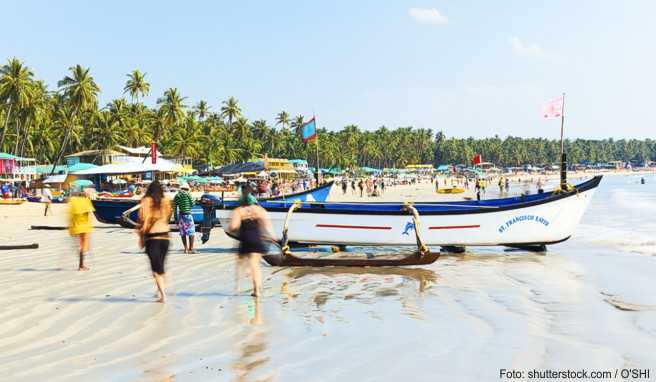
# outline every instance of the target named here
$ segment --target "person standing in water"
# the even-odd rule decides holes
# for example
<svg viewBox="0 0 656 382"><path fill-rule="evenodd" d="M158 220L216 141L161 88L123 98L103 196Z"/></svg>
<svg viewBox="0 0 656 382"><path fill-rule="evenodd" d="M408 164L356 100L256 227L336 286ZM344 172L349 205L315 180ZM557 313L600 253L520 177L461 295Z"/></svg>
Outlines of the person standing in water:
<svg viewBox="0 0 656 382"><path fill-rule="evenodd" d="M243 186L240 201L240 206L234 210L232 218L227 231L229 232L240 240L237 278L239 281L239 268L247 263L253 283L253 292L251 295L255 297L260 297L262 293L260 264L261 256L268 252L268 246L265 242L267 237L272 237L271 223L265 210L257 204L257 200L252 194L252 188L248 185Z"/></svg>
<svg viewBox="0 0 656 382"><path fill-rule="evenodd" d="M75 189L68 202L69 214L69 233L73 236L77 236L79 241L79 256L78 271L85 271L89 270L84 263L84 259L89 249L89 236L93 229L91 221L90 213L94 212L95 210L90 200L84 191L81 187Z"/></svg>
<svg viewBox="0 0 656 382"><path fill-rule="evenodd" d="M193 198L189 192L190 188L186 182L180 185L180 190L174 198L174 203L177 210L178 222L178 226L184 249L184 254L189 254L194 253L194 246L195 224L191 211L193 204Z"/></svg>
<svg viewBox="0 0 656 382"><path fill-rule="evenodd" d="M144 248L149 259L152 272L160 298L156 302L166 303L165 280L165 262L169 247L169 222L172 215L172 209L170 201L165 198L163 189L159 181L155 180L149 186L144 197L142 198L139 213L139 219L140 223L137 229L140 248Z"/></svg>

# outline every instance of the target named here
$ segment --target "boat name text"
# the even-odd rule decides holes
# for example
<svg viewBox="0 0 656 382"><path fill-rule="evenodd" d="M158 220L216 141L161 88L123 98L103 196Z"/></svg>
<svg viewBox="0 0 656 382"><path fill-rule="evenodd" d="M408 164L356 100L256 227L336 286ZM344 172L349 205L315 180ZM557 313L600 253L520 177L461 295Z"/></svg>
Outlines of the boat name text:
<svg viewBox="0 0 656 382"><path fill-rule="evenodd" d="M520 215L513 218L507 221L503 224L499 226L498 231L499 233L503 233L513 225L517 223L524 222L536 222L542 224L546 227L550 224L548 220L542 217L535 215Z"/></svg>

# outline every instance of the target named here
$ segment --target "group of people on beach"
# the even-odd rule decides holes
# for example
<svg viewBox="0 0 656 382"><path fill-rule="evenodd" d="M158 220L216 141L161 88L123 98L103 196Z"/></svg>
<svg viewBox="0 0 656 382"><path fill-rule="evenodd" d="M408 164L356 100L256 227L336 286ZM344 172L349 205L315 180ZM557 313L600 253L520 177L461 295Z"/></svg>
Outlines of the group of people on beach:
<svg viewBox="0 0 656 382"><path fill-rule="evenodd" d="M360 197L364 197L365 195L369 197L375 197L380 196L384 193L386 185L385 183L385 179L381 178L352 179L342 178L341 182L341 187L343 195L346 195L350 184L352 194L358 194L358 191L356 191L356 186L359 193Z"/></svg>
<svg viewBox="0 0 656 382"><path fill-rule="evenodd" d="M144 249L147 256L158 293L158 302L166 302L166 277L165 265L170 245L170 221L176 208L178 212L178 226L184 247L185 254L195 253L194 248L195 223L191 214L193 200L189 192L189 186L185 184L181 185L181 189L172 201L164 197L164 190L160 181L153 181L148 187L140 203L139 224L136 230L139 248ZM252 296L258 297L262 295L260 264L261 255L268 253L267 241L271 240L271 224L264 209L257 204L257 199L254 195L255 185L246 184L241 188L240 207L235 209L228 230L231 236L239 239L240 243L238 255L237 274L239 279L240 270L246 265L249 269L253 284ZM79 240L79 256L78 271L88 271L84 261L89 249L89 237L93 229L91 217L94 208L89 197L82 188L74 190L69 200L69 233Z"/></svg>

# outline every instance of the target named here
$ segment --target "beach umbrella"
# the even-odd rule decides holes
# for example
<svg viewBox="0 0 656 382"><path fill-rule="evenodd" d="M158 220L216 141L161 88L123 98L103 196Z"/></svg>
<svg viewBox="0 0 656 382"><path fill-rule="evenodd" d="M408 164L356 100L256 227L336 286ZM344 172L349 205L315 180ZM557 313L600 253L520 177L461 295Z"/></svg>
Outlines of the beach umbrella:
<svg viewBox="0 0 656 382"><path fill-rule="evenodd" d="M86 187L92 186L95 184L91 181L86 179L78 179L72 182L72 186L81 188Z"/></svg>

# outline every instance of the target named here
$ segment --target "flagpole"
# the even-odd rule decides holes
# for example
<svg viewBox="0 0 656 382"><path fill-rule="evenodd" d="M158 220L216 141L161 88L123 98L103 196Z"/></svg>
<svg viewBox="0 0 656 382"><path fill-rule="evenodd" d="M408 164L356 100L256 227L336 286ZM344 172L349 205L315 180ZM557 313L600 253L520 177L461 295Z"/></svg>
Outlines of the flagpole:
<svg viewBox="0 0 656 382"><path fill-rule="evenodd" d="M316 125L316 117L313 113L313 118L315 122L316 146L316 186L318 187L320 183L320 176L319 155L319 139L318 128Z"/></svg>
<svg viewBox="0 0 656 382"><path fill-rule="evenodd" d="M560 173L561 183L560 181L561 190L566 190L567 186L567 163L566 154L564 151L564 124L565 98L565 94L563 91L562 95L562 99L561 122L561 130L560 134L561 144L561 169Z"/></svg>

